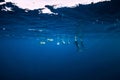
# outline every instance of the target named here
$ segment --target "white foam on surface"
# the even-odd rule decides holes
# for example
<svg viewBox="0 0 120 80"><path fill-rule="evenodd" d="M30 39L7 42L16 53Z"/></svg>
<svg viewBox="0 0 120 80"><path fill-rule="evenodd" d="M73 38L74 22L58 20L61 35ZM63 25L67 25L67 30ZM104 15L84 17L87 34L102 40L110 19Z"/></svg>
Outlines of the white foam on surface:
<svg viewBox="0 0 120 80"><path fill-rule="evenodd" d="M5 0L6 2L10 2L15 3L15 6L16 4L19 8L32 10L41 8L45 8L41 11L43 11L43 13L52 13L50 10L45 7L45 5L55 5L55 8L66 7L74 7L78 4L89 4L93 2L94 3L106 1L111 1L109 0Z"/></svg>

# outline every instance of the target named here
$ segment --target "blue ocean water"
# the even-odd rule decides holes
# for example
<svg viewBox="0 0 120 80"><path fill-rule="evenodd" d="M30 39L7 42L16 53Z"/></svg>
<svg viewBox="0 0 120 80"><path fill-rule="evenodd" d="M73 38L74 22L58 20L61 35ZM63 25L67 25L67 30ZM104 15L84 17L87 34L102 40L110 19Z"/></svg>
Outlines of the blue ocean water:
<svg viewBox="0 0 120 80"><path fill-rule="evenodd" d="M108 2L104 2L106 3L102 3L87 5L86 6L80 5L75 8L68 8L52 9L54 13L55 11L59 13L58 15L50 14L38 14L36 10L26 13L21 9L9 3L5 5L2 5L2 7L7 6L11 6L15 12L10 12L0 11L0 80L119 80L120 70L120 33L120 24L119 11L115 15L115 11L107 12L102 15L98 15L97 11L102 4L112 4ZM101 13L105 12L108 9L106 8L103 9L107 9ZM94 6L98 6L95 9ZM91 13L95 11L97 13ZM75 42L76 40L77 38L77 42ZM1 10L1 5L0 8Z"/></svg>
<svg viewBox="0 0 120 80"><path fill-rule="evenodd" d="M85 47L81 52L77 52L76 47L74 43L62 45L57 45L53 42L43 45L39 45L39 40L31 39L13 39L15 38L0 39L0 64L1 64L0 68L1 80L81 80L99 80L103 79L103 80L107 79L108 80L119 79L119 74L120 68L119 70L120 64L119 65L120 58L119 60L120 54L119 46L120 48L120 41L119 43L120 38L118 36L114 35L115 36L107 36L107 38L102 38L92 37L86 38L84 43Z"/></svg>

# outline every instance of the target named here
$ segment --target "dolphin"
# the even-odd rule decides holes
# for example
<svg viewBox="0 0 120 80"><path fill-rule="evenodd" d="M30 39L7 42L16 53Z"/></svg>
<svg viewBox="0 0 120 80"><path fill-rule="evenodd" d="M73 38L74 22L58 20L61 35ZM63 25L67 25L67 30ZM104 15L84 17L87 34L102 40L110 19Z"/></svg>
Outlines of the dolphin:
<svg viewBox="0 0 120 80"><path fill-rule="evenodd" d="M75 42L74 42L78 52L82 51L81 50L81 48L85 47L84 46L83 40L81 38L78 42L78 38L79 37L75 36Z"/></svg>
<svg viewBox="0 0 120 80"><path fill-rule="evenodd" d="M80 46L76 35L75 38L75 42L74 42L78 52L79 50L80 52Z"/></svg>

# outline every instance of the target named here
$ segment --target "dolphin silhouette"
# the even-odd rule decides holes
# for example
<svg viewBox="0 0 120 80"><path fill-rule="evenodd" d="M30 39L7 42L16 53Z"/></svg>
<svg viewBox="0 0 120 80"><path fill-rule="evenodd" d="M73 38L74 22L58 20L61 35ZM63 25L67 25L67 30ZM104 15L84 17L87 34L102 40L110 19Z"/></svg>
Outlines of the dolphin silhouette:
<svg viewBox="0 0 120 80"><path fill-rule="evenodd" d="M78 52L79 52L83 49L80 49L84 47L84 45L83 40L81 38L78 42L78 38L79 37L75 36L75 42L74 42Z"/></svg>
<svg viewBox="0 0 120 80"><path fill-rule="evenodd" d="M79 50L80 52L80 47L77 36L75 36L75 42L74 42L78 52Z"/></svg>

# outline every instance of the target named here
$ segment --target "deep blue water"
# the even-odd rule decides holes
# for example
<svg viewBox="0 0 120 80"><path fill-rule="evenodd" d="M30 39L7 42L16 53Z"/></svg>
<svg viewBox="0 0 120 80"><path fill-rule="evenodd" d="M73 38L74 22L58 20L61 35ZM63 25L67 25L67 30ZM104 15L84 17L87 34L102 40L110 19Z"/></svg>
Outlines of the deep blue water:
<svg viewBox="0 0 120 80"><path fill-rule="evenodd" d="M52 43L51 43L44 45L40 45L38 40L30 39L0 39L0 72L1 70L0 74L1 80L112 80L114 79L119 80L120 64L119 65L120 59L120 49L119 51L120 43L119 41L120 39L119 37L114 35L114 36L107 38L103 38L101 39L92 37L87 38L85 43L85 50L84 48L81 52L77 52L76 50L76 46L74 44L66 45L61 45L57 46L56 44Z"/></svg>
<svg viewBox="0 0 120 80"><path fill-rule="evenodd" d="M55 9L51 6L46 6L53 12L58 13L58 15L50 14L38 14L38 10L31 11L25 12L25 10L19 8L11 3L8 3L4 5L0 5L0 75L0 80L120 80L120 11L117 2L111 1L113 2L103 2L95 4L85 5L79 5L74 8L61 8ZM5 7L5 6L13 8L13 12L9 12L3 11L1 9ZM75 44L75 36L77 36L77 41Z"/></svg>

